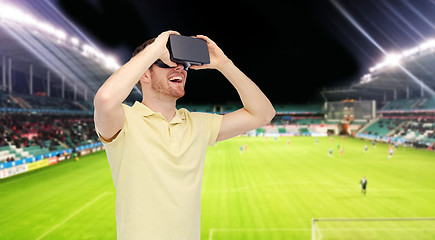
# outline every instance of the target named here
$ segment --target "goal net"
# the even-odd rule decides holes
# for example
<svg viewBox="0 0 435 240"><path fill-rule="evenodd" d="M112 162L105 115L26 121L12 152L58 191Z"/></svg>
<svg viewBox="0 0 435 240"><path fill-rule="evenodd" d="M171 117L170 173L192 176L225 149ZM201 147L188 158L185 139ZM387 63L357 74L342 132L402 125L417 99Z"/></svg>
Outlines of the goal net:
<svg viewBox="0 0 435 240"><path fill-rule="evenodd" d="M344 239L367 240L379 240L383 239L400 240L413 240L411 239L426 240L435 239L435 218L326 218L322 219L312 219L312 240L340 240Z"/></svg>

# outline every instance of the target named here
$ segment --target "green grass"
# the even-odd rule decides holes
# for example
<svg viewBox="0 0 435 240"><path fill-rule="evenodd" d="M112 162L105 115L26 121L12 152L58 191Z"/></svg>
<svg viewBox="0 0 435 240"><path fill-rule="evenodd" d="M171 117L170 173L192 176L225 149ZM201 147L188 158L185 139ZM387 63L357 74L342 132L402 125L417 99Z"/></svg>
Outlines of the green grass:
<svg viewBox="0 0 435 240"><path fill-rule="evenodd" d="M204 173L202 195L202 219L201 240L284 239L311 239L311 218L386 218L409 217L435 217L435 152L399 147L392 158L388 159L388 145L378 143L374 148L369 141L348 138L344 141L336 137L332 143L328 138L319 138L319 144L315 144L315 138L307 137L280 138L276 141L272 139L241 137L219 143L208 150ZM0 239L116 239L115 209L115 192L108 163L104 151L83 157L77 162L71 160L49 167L0 181ZM392 234L403 237L398 239L435 239L435 223L402 224L387 222L381 222L372 227L369 222L357 224L370 239L391 239ZM336 236L328 237L328 228L335 228L342 236L351 233L354 239L361 239L347 222L336 226L330 224L322 227L324 239L340 239ZM367 196L360 195L359 181L364 176L368 179ZM339 156L337 146L338 142L344 149L344 156ZM239 148L246 144L249 148L241 154ZM327 155L330 148L334 149L333 157ZM427 226L421 231L414 231L421 225ZM363 153L366 143L369 147L368 153ZM388 228L387 234L381 230ZM408 231L405 226L412 226ZM406 237L405 233L412 234Z"/></svg>

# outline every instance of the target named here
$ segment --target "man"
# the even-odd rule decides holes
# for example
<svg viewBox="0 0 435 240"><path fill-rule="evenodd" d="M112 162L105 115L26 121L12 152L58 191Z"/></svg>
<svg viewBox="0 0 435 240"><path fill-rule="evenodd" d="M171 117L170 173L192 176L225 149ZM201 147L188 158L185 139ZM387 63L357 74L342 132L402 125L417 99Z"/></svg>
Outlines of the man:
<svg viewBox="0 0 435 240"><path fill-rule="evenodd" d="M187 72L182 65L170 61L169 53L166 47L169 35L180 33L173 31L168 31L160 34L157 38L147 41L138 48L131 59L106 80L97 93L94 100L95 110L94 118L97 131L105 147L116 191L117 239L140 239L167 240L176 239L185 240L200 239L200 211L201 183L206 150L207 146L268 124L275 114L272 104L256 85L236 67L233 63L214 42L205 36L199 35L195 37L206 40L210 55L210 64L189 67L196 70L209 68L218 70L231 82L238 92L244 107L225 116L203 113L191 113L184 109L176 110L176 101L184 95ZM131 107L122 104L137 82L143 94L142 103L137 102Z"/></svg>
<svg viewBox="0 0 435 240"><path fill-rule="evenodd" d="M394 150L391 145L389 148L389 153L388 158L390 159L392 156L394 152Z"/></svg>
<svg viewBox="0 0 435 240"><path fill-rule="evenodd" d="M360 183L361 187L361 194L365 196L366 194L367 180L365 176L361 179Z"/></svg>

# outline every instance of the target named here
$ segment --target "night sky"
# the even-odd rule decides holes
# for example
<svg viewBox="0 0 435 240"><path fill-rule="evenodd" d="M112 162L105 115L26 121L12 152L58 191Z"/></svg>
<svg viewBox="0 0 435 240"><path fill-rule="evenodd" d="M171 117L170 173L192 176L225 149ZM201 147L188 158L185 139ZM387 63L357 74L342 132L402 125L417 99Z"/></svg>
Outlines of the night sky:
<svg viewBox="0 0 435 240"><path fill-rule="evenodd" d="M350 0L330 1L326 0L258 1L215 1L105 0L57 0L59 8L81 29L105 50L114 53L121 63L125 63L136 46L166 30L175 30L184 35L206 35L216 42L229 58L260 87L273 103L295 103L322 102L319 92L325 88L345 87L357 82L370 68L382 59L383 51L387 52L412 47L433 36L435 23L435 2L427 0L406 1L402 0ZM186 95L180 101L186 103L224 103L230 101L239 101L237 93L227 80L216 70L189 70L186 88Z"/></svg>

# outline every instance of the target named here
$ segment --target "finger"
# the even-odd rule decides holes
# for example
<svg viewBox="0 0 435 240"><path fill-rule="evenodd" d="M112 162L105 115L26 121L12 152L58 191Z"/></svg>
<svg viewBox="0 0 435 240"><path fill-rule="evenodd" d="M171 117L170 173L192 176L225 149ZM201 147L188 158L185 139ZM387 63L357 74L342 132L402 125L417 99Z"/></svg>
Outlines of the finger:
<svg viewBox="0 0 435 240"><path fill-rule="evenodd" d="M207 68L203 66L205 65L193 65L188 68L190 69L199 70Z"/></svg>
<svg viewBox="0 0 435 240"><path fill-rule="evenodd" d="M198 65L192 65L188 68L190 69L199 70L200 69Z"/></svg>
<svg viewBox="0 0 435 240"><path fill-rule="evenodd" d="M178 32L173 30L169 30L162 33L164 33L170 35L182 35Z"/></svg>
<svg viewBox="0 0 435 240"><path fill-rule="evenodd" d="M212 69L213 68L211 64L204 64L202 65L194 65L196 69L199 69L197 70L202 69Z"/></svg>
<svg viewBox="0 0 435 240"><path fill-rule="evenodd" d="M171 67L176 67L177 65L178 64L172 61L171 60L170 58L169 51L166 50L162 57L159 59L162 61L166 64Z"/></svg>
<svg viewBox="0 0 435 240"><path fill-rule="evenodd" d="M168 58L169 59L161 59L165 64L171 67L176 67L179 65L177 63L173 62Z"/></svg>
<svg viewBox="0 0 435 240"><path fill-rule="evenodd" d="M195 37L208 41L206 42L214 43L211 39L204 35L198 35Z"/></svg>
<svg viewBox="0 0 435 240"><path fill-rule="evenodd" d="M166 40L167 42L167 38L168 39L170 35L182 35L176 31L170 30L168 31L163 32L156 38L158 39L162 39L162 41Z"/></svg>
<svg viewBox="0 0 435 240"><path fill-rule="evenodd" d="M178 66L178 64L174 62L171 61L167 62L164 63L173 68L174 68Z"/></svg>
<svg viewBox="0 0 435 240"><path fill-rule="evenodd" d="M203 35L196 35L197 38L200 38L206 40L210 40L207 36Z"/></svg>

